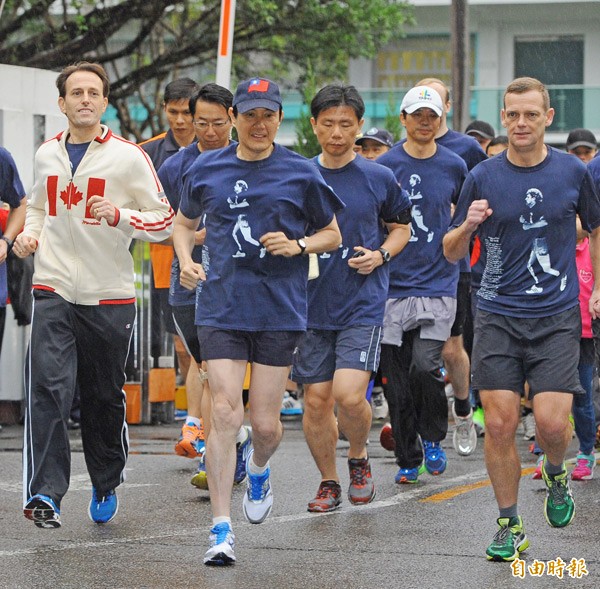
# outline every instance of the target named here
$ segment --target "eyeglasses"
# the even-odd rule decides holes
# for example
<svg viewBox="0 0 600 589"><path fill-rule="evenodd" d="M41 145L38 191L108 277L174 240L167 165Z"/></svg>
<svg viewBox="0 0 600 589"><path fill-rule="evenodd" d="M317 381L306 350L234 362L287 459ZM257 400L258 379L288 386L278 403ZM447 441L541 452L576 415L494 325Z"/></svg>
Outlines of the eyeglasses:
<svg viewBox="0 0 600 589"><path fill-rule="evenodd" d="M227 125L229 121L216 121L212 122L198 121L193 121L194 126L202 130L206 130L210 127L216 130L219 130L223 128Z"/></svg>

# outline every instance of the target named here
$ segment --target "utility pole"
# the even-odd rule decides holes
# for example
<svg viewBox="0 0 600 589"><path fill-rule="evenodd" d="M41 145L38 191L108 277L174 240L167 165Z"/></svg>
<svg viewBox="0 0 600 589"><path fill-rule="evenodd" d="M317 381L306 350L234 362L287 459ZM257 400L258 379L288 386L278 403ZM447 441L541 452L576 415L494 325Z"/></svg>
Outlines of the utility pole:
<svg viewBox="0 0 600 589"><path fill-rule="evenodd" d="M452 0L451 9L451 38L452 60L452 75L453 107L452 126L454 130L462 132L470 120L469 106L470 96L469 82L470 78L469 22L468 13L468 0Z"/></svg>
<svg viewBox="0 0 600 589"><path fill-rule="evenodd" d="M216 78L216 83L226 88L230 89L231 77L232 49L233 47L234 27L236 6L236 0L221 0L221 10L220 21L219 42L217 55Z"/></svg>

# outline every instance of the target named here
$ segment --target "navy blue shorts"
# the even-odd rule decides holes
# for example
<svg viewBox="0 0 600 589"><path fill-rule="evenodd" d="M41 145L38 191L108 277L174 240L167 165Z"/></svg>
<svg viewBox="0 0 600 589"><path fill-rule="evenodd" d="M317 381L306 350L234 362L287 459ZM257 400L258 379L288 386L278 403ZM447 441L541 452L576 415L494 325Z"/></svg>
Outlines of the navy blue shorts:
<svg viewBox="0 0 600 589"><path fill-rule="evenodd" d="M334 374L337 369L351 369L376 372L379 364L382 333L382 326L356 326L340 330L325 330L309 329L302 338L294 355L294 361L291 373L291 379L295 382L308 384L312 383L327 382L333 379Z"/></svg>
<svg viewBox="0 0 600 589"><path fill-rule="evenodd" d="M560 392L583 394L578 372L581 331L580 310L578 306L558 314L539 318L518 318L492 313L478 309L475 318L472 364L472 387L478 390L508 390L523 393L525 380L529 385L530 397L540 392Z"/></svg>
<svg viewBox="0 0 600 589"><path fill-rule="evenodd" d="M198 338L197 327L195 324L195 304L189 305L171 306L174 323L177 333L183 341L188 352L199 365L202 361L200 344Z"/></svg>
<svg viewBox="0 0 600 589"><path fill-rule="evenodd" d="M292 362L292 357L298 341L303 332L297 331L255 331L227 330L206 326L197 326L198 337L204 360L226 359L239 360L271 366L290 366Z"/></svg>

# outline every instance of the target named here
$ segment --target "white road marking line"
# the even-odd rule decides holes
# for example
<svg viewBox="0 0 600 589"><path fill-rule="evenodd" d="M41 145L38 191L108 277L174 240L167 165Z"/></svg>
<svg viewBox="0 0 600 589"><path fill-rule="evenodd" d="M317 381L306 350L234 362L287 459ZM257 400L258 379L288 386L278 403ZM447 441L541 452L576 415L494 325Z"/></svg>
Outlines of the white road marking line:
<svg viewBox="0 0 600 589"><path fill-rule="evenodd" d="M441 486L445 488L471 481L487 478L487 471L483 470L451 478L438 480L444 484L434 488L429 485L417 485L411 488L404 489L393 496L383 500L377 500L365 505L353 505L328 513L319 514L307 512L273 517L263 522L261 526L269 526L312 519L319 517L333 517L363 512L383 508L391 507L428 494L438 491ZM135 536L124 538L107 539L100 541L71 542L53 546L47 546L20 549L16 550L0 550L0 558L8 558L34 554L50 553L93 548L101 548L112 545L121 545L166 539L199 534L207 534L209 524L201 526L175 530L159 534ZM254 528L256 525L241 521L235 521L235 529ZM84 477L88 480L86 475L77 475L71 478ZM127 484L127 487L151 485L131 485Z"/></svg>

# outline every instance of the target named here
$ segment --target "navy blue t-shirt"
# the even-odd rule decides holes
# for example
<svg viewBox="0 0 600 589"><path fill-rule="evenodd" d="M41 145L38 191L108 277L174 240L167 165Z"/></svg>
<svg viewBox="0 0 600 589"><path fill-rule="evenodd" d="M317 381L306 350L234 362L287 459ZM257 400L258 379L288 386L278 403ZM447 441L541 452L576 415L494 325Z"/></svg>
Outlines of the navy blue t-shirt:
<svg viewBox="0 0 600 589"><path fill-rule="evenodd" d="M588 163L588 168L594 180L595 185L597 189L598 193L600 193L600 157L596 156Z"/></svg>
<svg viewBox="0 0 600 589"><path fill-rule="evenodd" d="M383 220L390 220L411 206L408 195L401 189L391 170L358 156L343 168L331 169L320 166L317 156L314 161L326 182L344 202L346 207L336 215L342 236L342 243L336 251L319 255L319 277L308 284L308 327L314 329L340 329L352 326L367 325L382 325L389 280L389 264L381 265L368 275L362 275L348 265L348 260L355 254L354 247L361 246L371 250L377 250L385 240Z"/></svg>
<svg viewBox="0 0 600 589"><path fill-rule="evenodd" d="M475 167L479 163L487 159L487 156L478 142L474 138L450 129L444 135L436 139L436 143L445 147L461 157L465 162L469 171Z"/></svg>
<svg viewBox="0 0 600 589"><path fill-rule="evenodd" d="M173 210L177 213L183 188L183 176L200 154L197 144L193 143L165 160L158 170L158 174L165 194ZM194 305L196 298L195 291L184 288L180 283L180 265L176 254L174 254L171 269L169 293L169 304L173 306ZM194 262L201 263L202 259L202 246L195 246L192 251L192 258Z"/></svg>
<svg viewBox="0 0 600 589"><path fill-rule="evenodd" d="M575 260L576 230L576 215L579 214L584 228L589 232L600 225L600 200L591 175L584 164L574 156L549 147L547 157L538 165L531 167L518 167L508 161L506 151L484 162L471 171L463 187L451 226L456 228L464 222L469 206L474 200L487 199L494 213L477 228L485 263L478 292L478 308L490 312L517 317L542 317L557 314L577 305L579 289Z"/></svg>
<svg viewBox="0 0 600 589"><path fill-rule="evenodd" d="M399 145L377 159L377 163L384 165L392 170L396 178L408 193L412 206L411 238L404 250L390 262L390 282L388 298L457 296L458 267L445 259L442 248L442 240L451 220L451 204L456 201L467 172L466 164L462 158L442 146L437 145L436 153L431 157L423 159L414 158L407 153L402 145Z"/></svg>
<svg viewBox="0 0 600 589"><path fill-rule="evenodd" d="M271 330L305 330L307 317L307 291L308 256L283 257L269 254L258 241L264 233L281 231L290 239L302 238L311 231L322 229L331 223L336 212L343 208L343 203L327 185L311 161L277 144L268 158L257 161L243 161L236 156L236 144L217 151L206 152L192 164L185 176L180 210L189 220L204 216L207 234L203 252L203 265L208 279L197 288L196 324L220 328L250 331Z"/></svg>
<svg viewBox="0 0 600 589"><path fill-rule="evenodd" d="M5 149L0 146L0 200L10 205L11 208L16 208L20 206L21 201L25 195L25 191L22 184L14 161L10 153ZM7 282L6 263L3 262L0 266L0 307L6 306L7 296ZM0 229L0 235L2 234Z"/></svg>

